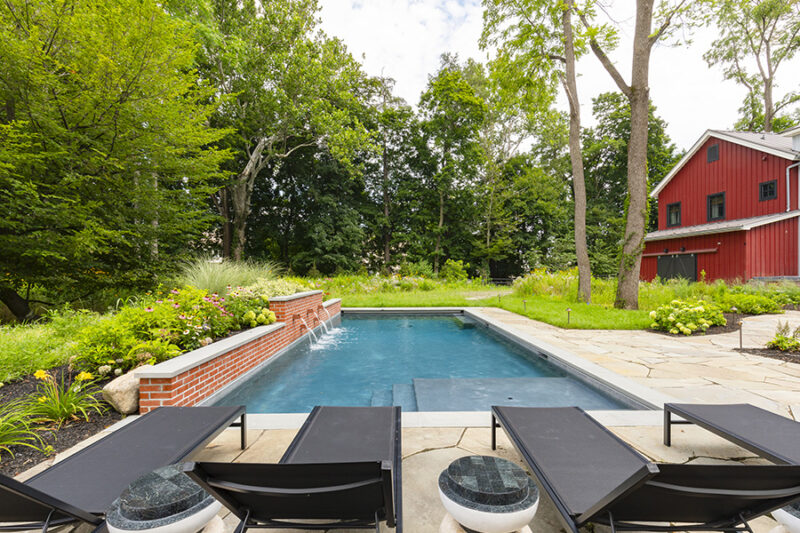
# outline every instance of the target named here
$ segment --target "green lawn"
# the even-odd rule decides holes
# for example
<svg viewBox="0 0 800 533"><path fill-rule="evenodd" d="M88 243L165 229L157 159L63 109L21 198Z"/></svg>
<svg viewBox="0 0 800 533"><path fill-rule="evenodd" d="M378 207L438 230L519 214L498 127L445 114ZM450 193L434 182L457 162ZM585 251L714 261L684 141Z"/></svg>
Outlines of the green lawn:
<svg viewBox="0 0 800 533"><path fill-rule="evenodd" d="M341 295L343 307L436 307L485 305L473 298L483 298L496 299L495 295L508 292L508 288L491 288L483 290L443 288L427 291L416 290L410 291L349 293ZM336 292L332 291L331 296L336 297Z"/></svg>
<svg viewBox="0 0 800 533"><path fill-rule="evenodd" d="M460 289L439 289L427 291L351 293L342 296L342 307L445 307L449 306L498 307L544 322L560 327L580 329L625 329L632 330L647 329L652 322L647 311L626 311L600 305L590 305L560 301L539 296L522 297L510 294L508 288L497 288L489 290L475 291ZM567 308L571 308L569 325L567 323ZM484 299L474 299L483 295Z"/></svg>
<svg viewBox="0 0 800 533"><path fill-rule="evenodd" d="M528 296L524 298L516 295L507 295L499 299L495 298L479 301L477 305L499 307L530 318L564 328L581 329L607 329L638 330L647 329L652 322L648 311L642 310L631 311L617 309L600 305L564 302L537 296ZM567 308L571 309L567 323Z"/></svg>

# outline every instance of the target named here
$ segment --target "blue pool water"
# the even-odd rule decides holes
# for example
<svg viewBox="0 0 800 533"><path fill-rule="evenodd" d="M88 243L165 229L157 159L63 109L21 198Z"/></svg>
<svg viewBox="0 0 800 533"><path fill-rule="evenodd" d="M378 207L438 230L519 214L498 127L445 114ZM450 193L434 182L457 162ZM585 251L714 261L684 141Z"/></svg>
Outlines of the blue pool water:
<svg viewBox="0 0 800 533"><path fill-rule="evenodd" d="M505 339L483 327L468 323L454 316L400 316L346 315L339 326L320 336L318 343L301 342L214 402L218 405L244 405L250 413L307 413L316 405L401 405L404 411L450 411L489 410L491 405L562 406L577 405L586 409L631 409L631 405L571 376L535 353Z"/></svg>

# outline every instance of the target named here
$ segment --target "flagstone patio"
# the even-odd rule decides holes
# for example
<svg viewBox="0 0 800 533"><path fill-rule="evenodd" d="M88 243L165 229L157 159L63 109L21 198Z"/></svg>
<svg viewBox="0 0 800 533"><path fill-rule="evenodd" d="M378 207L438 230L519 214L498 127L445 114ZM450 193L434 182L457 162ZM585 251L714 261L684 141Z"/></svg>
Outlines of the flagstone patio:
<svg viewBox="0 0 800 533"><path fill-rule="evenodd" d="M646 331L608 330L566 330L546 324L497 308L480 308L481 313L524 334L571 352L616 373L681 401L703 403L749 403L800 420L800 364L738 352L739 333L674 337ZM800 326L800 311L789 311L781 315L764 315L745 318L742 330L743 348L762 348L774 335L778 321L788 321L792 328Z"/></svg>

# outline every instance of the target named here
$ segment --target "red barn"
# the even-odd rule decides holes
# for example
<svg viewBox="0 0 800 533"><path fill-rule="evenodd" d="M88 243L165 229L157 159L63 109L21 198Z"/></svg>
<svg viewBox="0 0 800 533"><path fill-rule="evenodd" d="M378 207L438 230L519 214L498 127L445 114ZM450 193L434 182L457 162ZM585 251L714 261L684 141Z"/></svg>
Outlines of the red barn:
<svg viewBox="0 0 800 533"><path fill-rule="evenodd" d="M701 138L655 188L650 196L658 199L658 230L646 235L640 279L650 281L657 275L663 278L682 277L697 281L705 272L705 279L745 280L768 277L795 277L799 275L800 193L798 170L800 163L800 126L779 134L708 130Z"/></svg>

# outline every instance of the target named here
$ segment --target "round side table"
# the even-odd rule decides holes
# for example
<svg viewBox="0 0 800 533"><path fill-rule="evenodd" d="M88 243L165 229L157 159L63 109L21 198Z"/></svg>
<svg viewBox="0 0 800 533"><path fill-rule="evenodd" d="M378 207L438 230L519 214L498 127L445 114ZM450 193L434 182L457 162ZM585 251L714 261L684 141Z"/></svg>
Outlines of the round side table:
<svg viewBox="0 0 800 533"><path fill-rule="evenodd" d="M109 533L195 533L201 530L214 518L221 508L221 504L201 488L179 469L179 465L171 465L156 470L139 478L128 486L112 505L106 515Z"/></svg>
<svg viewBox="0 0 800 533"><path fill-rule="evenodd" d="M795 503L783 508L772 511L771 515L791 533L800 533L800 503Z"/></svg>
<svg viewBox="0 0 800 533"><path fill-rule="evenodd" d="M488 533L510 533L522 530L533 518L538 507L539 497L538 490L533 480L517 465L504 459L490 456L468 456L455 460L439 475L439 494L444 507L456 522L467 532ZM447 527L447 517L442 524L443 529Z"/></svg>

